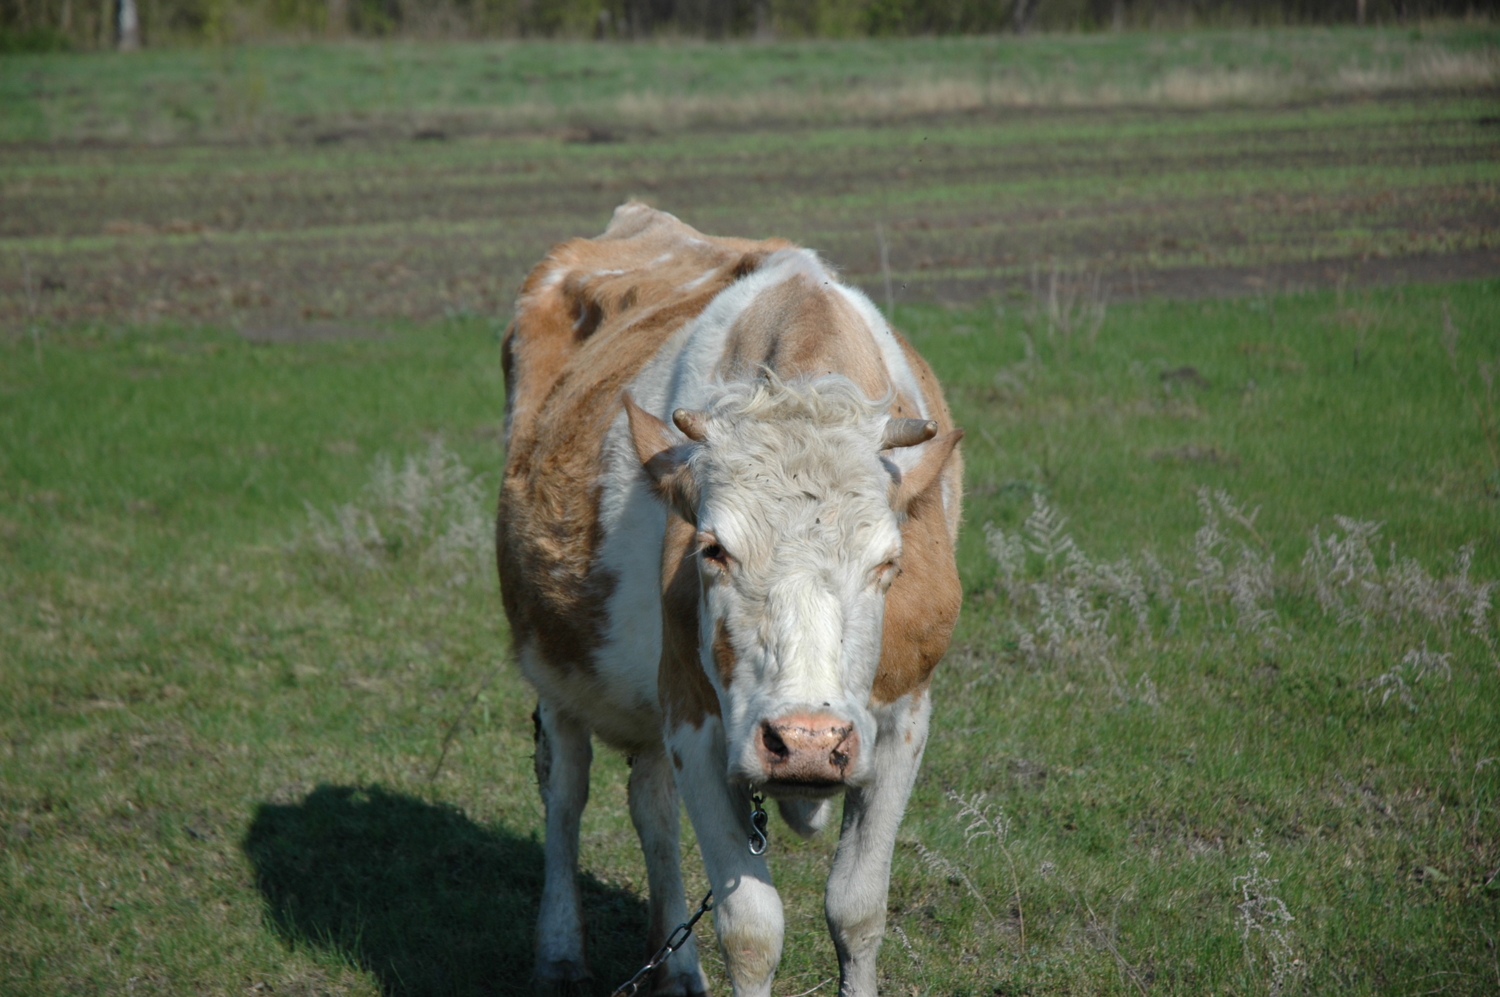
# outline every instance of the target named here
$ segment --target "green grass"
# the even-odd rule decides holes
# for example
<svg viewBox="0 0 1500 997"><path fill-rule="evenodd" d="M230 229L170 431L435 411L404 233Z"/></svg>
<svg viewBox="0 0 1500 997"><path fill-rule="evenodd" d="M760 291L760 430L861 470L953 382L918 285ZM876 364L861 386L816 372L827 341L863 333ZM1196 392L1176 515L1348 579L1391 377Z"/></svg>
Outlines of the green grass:
<svg viewBox="0 0 1500 997"><path fill-rule="evenodd" d="M1441 578L1453 548L1475 541L1473 578L1500 577L1496 466L1463 382L1483 406L1479 363L1500 355L1494 324L1500 283L1112 304L1096 337L1063 334L1044 308L1020 295L978 308L901 307L896 316L943 377L967 437L969 508L960 558L967 600L954 648L935 681L935 733L895 859L883 991L920 994L1270 993L1273 944L1238 932L1239 883L1263 847L1261 887L1290 911L1286 993L1493 993L1500 854L1500 730L1492 717L1500 682L1492 651L1463 626L1379 613L1346 627L1320 608L1301 562L1310 531L1341 514L1385 523L1374 551L1384 570L1387 540ZM453 586L412 548L385 552L368 571L310 550L307 503L327 515L344 502L379 511L369 485L374 457L424 453L433 434L495 488L502 400L494 324L459 319L397 328L382 339L255 345L203 326L75 326L0 346L0 911L0 991L19 994L118 992L517 993L527 991L541 821L531 773L530 694L507 664L500 602L488 577ZM1029 585L1067 582L1036 556L1008 580L986 550L984 524L1020 531L1041 494L1095 564L1152 550L1175 578L1148 606L1149 636L1106 600L1114 646L1102 657L1062 643L1050 657L1029 657L1020 636L1044 623ZM639 954L645 875L624 806L624 760L600 753L582 843L591 944L601 988L629 975ZM1225 561L1274 555L1274 634L1238 624L1224 593L1194 590L1195 490L1206 484L1260 509L1254 537L1232 524ZM837 972L820 909L832 837L804 843L773 827L773 865L788 906L788 946L776 993L798 994ZM1421 642L1451 654L1449 676L1408 673L1411 706L1371 685ZM966 838L951 791L1002 809L1004 837ZM1452 363L1443 345L1443 305L1460 333ZM689 891L702 884L687 833Z"/></svg>
<svg viewBox="0 0 1500 997"><path fill-rule="evenodd" d="M895 316L942 376L966 437L969 499L960 563L967 601L953 650L935 682L936 730L896 857L883 992L927 994L1266 993L1296 992L1488 994L1497 988L1500 751L1493 614L1442 616L1500 573L1500 426L1485 379L1499 358L1492 28L1337 30L726 45L352 44L5 57L0 86L0 502L0 993L525 993L542 827L531 771L530 693L510 668L495 583L442 556L446 525L475 526L469 490L413 528L381 499L379 459L449 453L478 474L487 506L501 463L498 335L521 277L555 239L599 232L614 204L638 195L712 233L785 236L815 247L885 304L877 227L888 245ZM639 965L645 875L624 805L624 760L600 754L582 844L591 947L601 989ZM791 928L777 994L800 994L837 972L820 911L832 840L773 842ZM1369 566L1325 609L1306 555L1311 532L1347 534L1334 515L1382 523ZM1040 497L1088 562L999 564L985 536L1038 538ZM1250 530L1217 512L1224 542L1203 548L1202 486L1259 511ZM1247 945L1238 920L1252 869L1261 901ZM339 515L379 525L379 545L339 534ZM1143 575L1142 626L1123 597L1131 571ZM966 841L974 797L993 834ZM1455 575L1452 552L1473 543L1469 582ZM1295 917L1275 942L1271 894ZM689 889L703 879L687 832Z"/></svg>

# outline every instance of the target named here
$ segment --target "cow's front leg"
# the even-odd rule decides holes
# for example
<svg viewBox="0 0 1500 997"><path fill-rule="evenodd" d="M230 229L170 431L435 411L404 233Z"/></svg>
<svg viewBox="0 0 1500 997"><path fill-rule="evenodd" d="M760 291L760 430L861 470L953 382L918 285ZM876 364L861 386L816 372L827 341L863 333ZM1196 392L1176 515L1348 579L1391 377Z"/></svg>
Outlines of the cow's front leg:
<svg viewBox="0 0 1500 997"><path fill-rule="evenodd" d="M748 849L750 793L744 785L730 785L726 780L727 767L721 722L709 716L697 730L687 725L668 735L668 746L679 789L695 830L714 897L714 926L735 997L765 997L768 993L783 949L784 914L764 857L753 855Z"/></svg>
<svg viewBox="0 0 1500 997"><path fill-rule="evenodd" d="M891 862L896 836L926 744L931 703L925 693L893 704L882 722L873 760L874 780L866 786L850 789L846 795L840 839L827 887L824 910L840 962L840 997L875 997L877 992L876 959L885 928Z"/></svg>
<svg viewBox="0 0 1500 997"><path fill-rule="evenodd" d="M629 809L645 855L649 890L649 927L647 945L648 954L653 954L664 944L672 931L688 919L680 863L679 820L679 799L672 771L663 751L657 750L633 757L629 782ZM690 937L656 973L655 993L661 995L701 995L707 993L707 982L700 969L695 938Z"/></svg>
<svg viewBox="0 0 1500 997"><path fill-rule="evenodd" d="M585 955L584 927L577 878L580 818L588 797L591 751L589 729L543 700L538 705L536 716L536 771L546 816L545 843L545 877L537 930L535 977L539 986L563 988L590 977Z"/></svg>

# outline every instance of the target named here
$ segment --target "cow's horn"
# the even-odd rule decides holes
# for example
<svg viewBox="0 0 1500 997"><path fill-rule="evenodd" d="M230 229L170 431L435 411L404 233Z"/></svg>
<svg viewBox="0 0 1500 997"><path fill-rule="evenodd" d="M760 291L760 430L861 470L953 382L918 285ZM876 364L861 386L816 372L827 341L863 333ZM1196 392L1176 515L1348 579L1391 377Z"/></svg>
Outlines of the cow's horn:
<svg viewBox="0 0 1500 997"><path fill-rule="evenodd" d="M887 421L883 436L881 449L887 449L913 446L927 441L935 436L939 428L935 421L909 418L893 418Z"/></svg>
<svg viewBox="0 0 1500 997"><path fill-rule="evenodd" d="M706 437L706 429L703 413L683 408L677 408L672 415L673 421L677 428L690 439L696 442L703 442Z"/></svg>

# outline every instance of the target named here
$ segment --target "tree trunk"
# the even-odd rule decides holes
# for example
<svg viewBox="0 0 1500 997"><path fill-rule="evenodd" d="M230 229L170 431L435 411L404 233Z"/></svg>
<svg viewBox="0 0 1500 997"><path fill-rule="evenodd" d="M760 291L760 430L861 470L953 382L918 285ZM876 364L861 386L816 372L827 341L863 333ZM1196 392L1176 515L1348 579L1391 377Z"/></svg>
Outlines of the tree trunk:
<svg viewBox="0 0 1500 997"><path fill-rule="evenodd" d="M1012 9L1012 23L1013 31L1020 36L1026 34L1029 28L1040 0L1015 0Z"/></svg>
<svg viewBox="0 0 1500 997"><path fill-rule="evenodd" d="M775 36L770 5L770 0L754 0L753 6L754 16L754 30L756 39L766 41L773 40Z"/></svg>
<svg viewBox="0 0 1500 997"><path fill-rule="evenodd" d="M731 31L733 15L732 0L708 0L705 6L704 15L704 28L707 35L710 39L722 39Z"/></svg>
<svg viewBox="0 0 1500 997"><path fill-rule="evenodd" d="M333 36L342 36L347 33L349 26L347 0L326 0L326 33Z"/></svg>
<svg viewBox="0 0 1500 997"><path fill-rule="evenodd" d="M116 8L117 46L120 51L134 51L140 47L140 30L137 6L135 0L118 0Z"/></svg>
<svg viewBox="0 0 1500 997"><path fill-rule="evenodd" d="M1362 27L1365 23L1366 15L1366 0L1357 0L1357 25Z"/></svg>

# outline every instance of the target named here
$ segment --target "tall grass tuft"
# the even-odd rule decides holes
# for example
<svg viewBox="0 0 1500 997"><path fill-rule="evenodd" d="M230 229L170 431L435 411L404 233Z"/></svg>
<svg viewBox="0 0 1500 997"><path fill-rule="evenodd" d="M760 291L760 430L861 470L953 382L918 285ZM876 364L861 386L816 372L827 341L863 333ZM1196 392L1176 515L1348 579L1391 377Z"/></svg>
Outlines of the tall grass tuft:
<svg viewBox="0 0 1500 997"><path fill-rule="evenodd" d="M375 459L363 502L336 506L328 516L309 504L307 529L292 545L294 550L312 554L326 570L340 574L386 570L395 567L419 570L449 586L461 586L477 578L486 578L494 548L494 522L486 503L487 493L482 481L436 436L423 453L405 456L398 468L386 454Z"/></svg>
<svg viewBox="0 0 1500 997"><path fill-rule="evenodd" d="M1184 607L1201 607L1200 637L1210 643L1220 639L1255 641L1264 651L1297 638L1297 610L1307 602L1341 628L1353 627L1409 650L1399 662L1370 683L1370 688L1415 708L1414 689L1420 682L1451 676L1454 649L1467 640L1498 667L1493 598L1497 582L1472 577L1473 542L1453 551L1451 569L1435 575L1413 557L1401 557L1391 542L1383 565L1374 551L1382 524L1334 515L1335 530L1315 524L1297 571L1279 571L1270 543L1255 527L1259 508L1247 510L1229 493L1204 487L1195 495L1202 523L1176 572L1151 551L1109 562L1092 560L1066 530L1067 523L1040 494L1033 495L1033 510L1018 532L1009 533L990 522L984 525L989 551L999 568L997 588L1006 596L1017 658L1032 666L1098 670L1118 701L1155 704L1156 692L1147 671L1128 683L1126 662L1180 637Z"/></svg>
<svg viewBox="0 0 1500 997"><path fill-rule="evenodd" d="M1305 973L1305 963L1295 955L1293 934L1289 926L1295 919L1285 902L1274 892L1279 881L1265 876L1264 869L1271 856L1264 846L1262 829L1257 828L1254 833L1249 871L1234 878L1233 883L1240 896L1236 909L1238 925L1246 959L1252 967L1263 961L1269 965L1268 995L1278 997L1295 988Z"/></svg>
<svg viewBox="0 0 1500 997"><path fill-rule="evenodd" d="M1382 524L1335 515L1334 521L1343 532L1312 530L1310 546L1302 562L1304 577L1324 612L1335 617L1340 626L1357 626L1367 631L1378 622L1424 626L1447 643L1458 628L1481 641L1494 659L1496 652L1492 614L1492 595L1497 582L1474 580L1471 576L1474 543L1465 544L1452 554L1452 572L1435 577L1413 557L1398 557L1394 541L1389 546L1386 568L1380 568L1372 548Z"/></svg>

